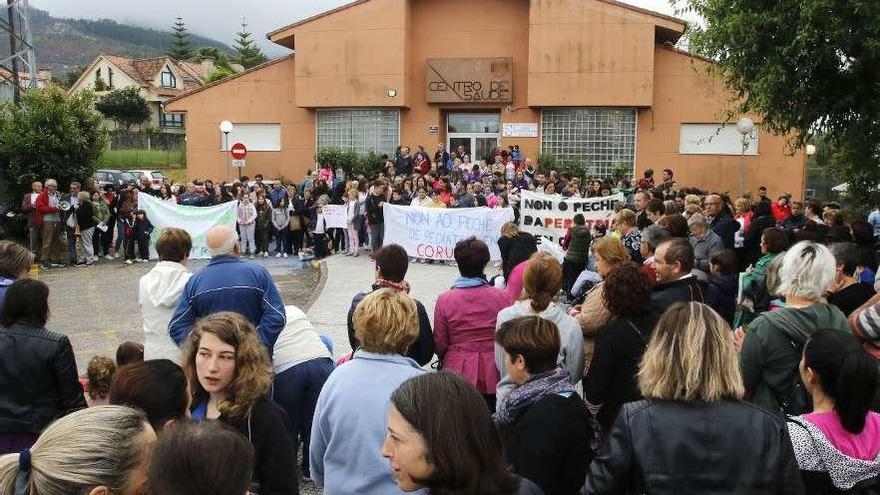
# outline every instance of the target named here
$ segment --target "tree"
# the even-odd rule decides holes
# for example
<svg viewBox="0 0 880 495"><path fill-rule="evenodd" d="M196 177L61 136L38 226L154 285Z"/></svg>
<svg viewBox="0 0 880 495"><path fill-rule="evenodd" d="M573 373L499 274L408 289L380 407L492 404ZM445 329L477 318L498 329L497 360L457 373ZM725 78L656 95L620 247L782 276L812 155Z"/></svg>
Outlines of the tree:
<svg viewBox="0 0 880 495"><path fill-rule="evenodd" d="M22 105L19 109L9 102L0 105L0 169L13 197L19 197L30 188L31 181L54 178L64 187L74 180L81 181L93 175L97 161L107 145L107 136L102 124L102 118L91 109L95 99L93 92L85 91L69 96L61 88L52 86L41 91L29 91L22 94Z"/></svg>
<svg viewBox="0 0 880 495"><path fill-rule="evenodd" d="M121 89L116 89L105 95L96 103L95 108L107 118L112 120L117 123L118 127L130 130L132 126L144 123L149 120L151 113L148 104L137 88L132 87Z"/></svg>
<svg viewBox="0 0 880 495"><path fill-rule="evenodd" d="M216 67L226 68L231 70L229 55L225 52L216 47L199 47L194 53L191 60L195 62L201 62L206 59L212 59Z"/></svg>
<svg viewBox="0 0 880 495"><path fill-rule="evenodd" d="M219 66L206 77L204 83L208 84L224 79L234 74L234 71L225 67Z"/></svg>
<svg viewBox="0 0 880 495"><path fill-rule="evenodd" d="M181 61L190 59L193 54L188 37L187 28L181 17L178 16L175 23L172 26L173 34L172 44L166 52L166 55L175 60Z"/></svg>
<svg viewBox="0 0 880 495"><path fill-rule="evenodd" d="M880 2L873 0L673 0L705 19L705 26L693 25L688 33L691 51L716 61L712 69L735 94L730 115L750 113L763 115L762 128L780 134L789 134L792 149L802 148L817 133L823 133L835 151L834 169L837 175L850 183L849 191L853 198L866 203L877 197L880 180Z"/></svg>
<svg viewBox="0 0 880 495"><path fill-rule="evenodd" d="M237 33L234 47L236 54L233 61L241 65L246 69L256 66L267 61L268 59L250 37L251 35L247 28L247 24L243 18L241 25L241 31Z"/></svg>

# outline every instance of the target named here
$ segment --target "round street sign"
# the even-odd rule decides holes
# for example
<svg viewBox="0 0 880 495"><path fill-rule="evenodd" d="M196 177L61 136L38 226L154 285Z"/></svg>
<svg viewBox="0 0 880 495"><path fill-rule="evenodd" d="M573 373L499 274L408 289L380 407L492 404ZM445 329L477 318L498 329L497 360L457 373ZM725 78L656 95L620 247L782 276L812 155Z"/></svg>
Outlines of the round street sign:
<svg viewBox="0 0 880 495"><path fill-rule="evenodd" d="M244 159L247 153L247 150L244 144L240 143L235 143L232 147L230 151L233 158L237 160Z"/></svg>

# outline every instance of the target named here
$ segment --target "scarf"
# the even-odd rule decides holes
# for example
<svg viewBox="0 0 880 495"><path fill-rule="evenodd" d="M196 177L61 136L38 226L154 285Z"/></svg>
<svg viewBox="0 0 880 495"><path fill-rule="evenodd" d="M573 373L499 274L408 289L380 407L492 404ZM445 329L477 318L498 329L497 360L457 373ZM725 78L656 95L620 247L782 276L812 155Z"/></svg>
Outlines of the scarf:
<svg viewBox="0 0 880 495"><path fill-rule="evenodd" d="M396 282L388 280L382 279L377 279L374 284L374 289L379 288L392 288L397 290L402 291L408 294L410 290L410 284L404 280L400 282Z"/></svg>
<svg viewBox="0 0 880 495"><path fill-rule="evenodd" d="M468 288L479 287L484 285L488 285L488 281L486 280L484 276L476 277L460 277L455 280L453 284L453 288Z"/></svg>
<svg viewBox="0 0 880 495"><path fill-rule="evenodd" d="M562 368L556 369L535 375L527 382L514 390L503 399L498 408L495 418L497 424L503 427L513 424L531 405L549 395L556 394L575 393L569 379L569 371Z"/></svg>

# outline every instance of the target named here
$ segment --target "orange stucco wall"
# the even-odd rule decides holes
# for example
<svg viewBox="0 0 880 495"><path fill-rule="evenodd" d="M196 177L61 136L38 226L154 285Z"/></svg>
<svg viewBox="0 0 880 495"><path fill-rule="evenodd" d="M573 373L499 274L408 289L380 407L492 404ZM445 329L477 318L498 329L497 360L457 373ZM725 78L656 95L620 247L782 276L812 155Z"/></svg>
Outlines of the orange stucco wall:
<svg viewBox="0 0 880 495"><path fill-rule="evenodd" d="M222 135L218 128L220 121L229 120L235 123L281 123L281 152L249 152L246 159L247 165L242 174L252 177L259 172L268 178L281 176L299 180L307 168L312 166L316 139L314 112L296 106L294 78L295 59L291 57L258 70L230 80L191 95L185 99L167 105L167 111L186 111L188 177L218 180L237 178L237 170L227 167L227 154L221 151Z"/></svg>
<svg viewBox="0 0 880 495"><path fill-rule="evenodd" d="M603 0L368 0L281 31L277 41L296 48L297 55L200 91L168 105L170 111L187 111L189 177L227 177L217 124L225 118L234 122L282 123L282 152L249 153L246 174L298 178L315 162L315 108L352 107L393 107L401 110L400 143L434 150L437 143L446 143L446 115L452 112L477 110L499 112L502 123L540 123L542 107L585 106L638 108L636 174L649 167L659 170L673 168L681 184L693 184L718 191L737 191L740 156L679 155L679 131L682 123L723 123L728 95L720 81L704 73L705 63L656 44L655 35L670 36L681 24ZM509 56L513 61L513 102L432 104L426 102L426 60L434 58L476 58ZM785 191L801 196L804 183L804 155L786 156L785 138L760 133L758 157L746 157L746 189L766 184L772 195ZM534 157L540 150L540 138L500 138L500 146L519 145L525 156ZM448 12L464 12L450 24ZM431 126L438 126L439 134L428 134ZM389 88L397 91L397 97L388 97Z"/></svg>
<svg viewBox="0 0 880 495"><path fill-rule="evenodd" d="M738 192L741 156L679 155L680 129L681 123L723 123L725 111L730 108L728 93L724 88L722 82L706 73L706 62L659 46L655 51L655 94L652 108L639 111L636 157L636 174L640 177L644 168L653 168L657 174L664 168L674 169L678 183L698 185L709 190ZM792 156L787 155L786 138L761 131L758 137L758 156L745 156L745 190L755 191L761 185L766 185L771 196L790 191L795 197L802 197L805 180L805 156L802 151ZM756 123L760 121L759 117L753 117Z"/></svg>

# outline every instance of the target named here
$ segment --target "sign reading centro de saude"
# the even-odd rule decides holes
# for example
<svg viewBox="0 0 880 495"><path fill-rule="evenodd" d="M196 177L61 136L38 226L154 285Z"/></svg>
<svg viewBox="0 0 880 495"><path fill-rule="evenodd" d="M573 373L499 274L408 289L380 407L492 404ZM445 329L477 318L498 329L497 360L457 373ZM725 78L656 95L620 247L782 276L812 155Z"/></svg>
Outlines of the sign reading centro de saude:
<svg viewBox="0 0 880 495"><path fill-rule="evenodd" d="M426 67L427 103L490 102L512 102L513 80L513 58L498 57L500 58L470 58L428 59Z"/></svg>
<svg viewBox="0 0 880 495"><path fill-rule="evenodd" d="M568 229L572 226L574 216L581 213L584 217L588 228L600 223L609 227L615 215L615 203L625 201L623 194L593 198L563 198L558 195L547 195L534 193L530 191L523 191L521 195L520 214L520 226L522 230L529 233L546 237L553 241L558 242L564 237Z"/></svg>

